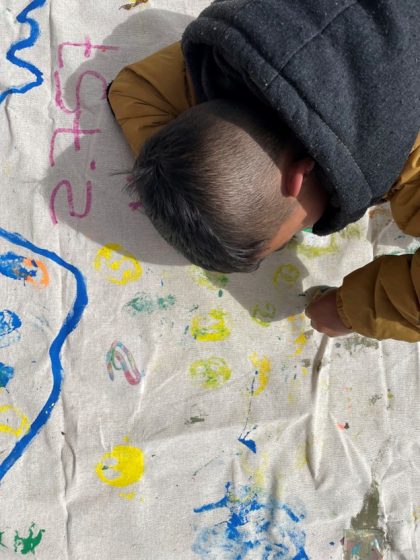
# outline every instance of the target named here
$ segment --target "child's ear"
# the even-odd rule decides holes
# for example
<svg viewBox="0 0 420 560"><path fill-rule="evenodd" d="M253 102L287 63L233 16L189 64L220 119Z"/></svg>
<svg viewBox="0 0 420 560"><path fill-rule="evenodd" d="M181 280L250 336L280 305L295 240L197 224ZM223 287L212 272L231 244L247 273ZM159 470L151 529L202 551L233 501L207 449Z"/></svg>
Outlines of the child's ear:
<svg viewBox="0 0 420 560"><path fill-rule="evenodd" d="M290 162L288 167L284 175L284 185L285 195L297 198L301 190L305 177L313 170L315 163L312 158L307 157L305 158Z"/></svg>

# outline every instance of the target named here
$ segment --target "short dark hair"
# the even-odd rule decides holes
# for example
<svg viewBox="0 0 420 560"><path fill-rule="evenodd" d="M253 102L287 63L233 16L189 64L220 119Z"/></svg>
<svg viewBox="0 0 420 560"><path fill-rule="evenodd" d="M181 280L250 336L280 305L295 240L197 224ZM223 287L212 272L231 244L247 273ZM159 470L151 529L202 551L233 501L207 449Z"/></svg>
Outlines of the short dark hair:
<svg viewBox="0 0 420 560"><path fill-rule="evenodd" d="M192 262L206 269L223 272L246 272L255 270L260 264L262 251L289 213L292 204L282 196L278 167L282 151L290 137L289 131L265 109L225 100L216 100L200 104L188 110L145 142L135 163L129 188L140 197L146 213L160 234L173 246Z"/></svg>

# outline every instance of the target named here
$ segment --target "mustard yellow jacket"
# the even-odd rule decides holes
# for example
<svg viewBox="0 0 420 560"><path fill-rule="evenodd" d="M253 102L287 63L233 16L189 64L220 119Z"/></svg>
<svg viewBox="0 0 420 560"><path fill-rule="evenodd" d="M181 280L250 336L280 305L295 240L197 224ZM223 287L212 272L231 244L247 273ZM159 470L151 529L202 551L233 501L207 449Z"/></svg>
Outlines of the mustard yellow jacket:
<svg viewBox="0 0 420 560"><path fill-rule="evenodd" d="M337 293L337 309L344 324L354 331L371 338L382 339L388 338L413 342L420 341L420 248L414 255L383 256L346 276ZM136 155L147 138L196 103L192 84L186 69L180 43L175 43L145 59L125 67L117 76L110 88L108 98L115 115L133 151ZM420 133L399 178L388 193L393 216L399 227L407 234L420 238Z"/></svg>

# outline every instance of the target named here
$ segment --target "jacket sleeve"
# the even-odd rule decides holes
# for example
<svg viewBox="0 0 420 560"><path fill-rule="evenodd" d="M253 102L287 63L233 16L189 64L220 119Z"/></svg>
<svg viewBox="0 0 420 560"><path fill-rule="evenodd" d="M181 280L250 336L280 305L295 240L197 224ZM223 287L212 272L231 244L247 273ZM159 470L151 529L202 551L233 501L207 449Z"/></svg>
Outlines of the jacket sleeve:
<svg viewBox="0 0 420 560"><path fill-rule="evenodd" d="M163 49L145 59L125 67L116 77L109 88L108 99L114 114L133 152L136 156L144 142L152 135L194 104L194 97L190 80L186 73L185 62L179 42Z"/></svg>
<svg viewBox="0 0 420 560"><path fill-rule="evenodd" d="M353 272L344 279L342 287L337 291L337 307L339 315L346 326L361 334L372 338L383 339L389 338L413 342L420 341L420 247L414 255L382 256L371 263ZM408 235L420 237L420 134L400 177L389 194L392 213L397 225Z"/></svg>

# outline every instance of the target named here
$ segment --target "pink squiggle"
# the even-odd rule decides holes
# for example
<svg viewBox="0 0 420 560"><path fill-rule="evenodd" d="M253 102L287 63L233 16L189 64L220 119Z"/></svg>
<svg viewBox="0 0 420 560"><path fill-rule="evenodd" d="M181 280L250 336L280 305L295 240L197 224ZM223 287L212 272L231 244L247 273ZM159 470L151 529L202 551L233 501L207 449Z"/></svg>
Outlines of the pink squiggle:
<svg viewBox="0 0 420 560"><path fill-rule="evenodd" d="M81 43L69 42L64 42L59 45L57 50L58 58L58 64L59 68L63 68L64 64L63 59L63 49L65 46L78 47L85 47L84 56L86 58L90 58L92 49L100 50L101 52L105 52L111 50L119 50L119 47L112 46L106 45L96 45L92 44L90 38L86 36L85 42Z"/></svg>
<svg viewBox="0 0 420 560"><path fill-rule="evenodd" d="M81 107L81 93L80 95L81 85L83 80L86 75L89 75L100 80L102 87L102 94L101 99L106 99L107 82L103 75L96 71L88 70L82 73L79 77L76 86L76 107L73 109L68 109L63 102L62 93L61 83L59 73L56 69L53 74L54 78L55 86L56 91L55 100L56 105L64 112L68 114L75 114L80 121Z"/></svg>
<svg viewBox="0 0 420 560"><path fill-rule="evenodd" d="M79 218L83 218L87 216L91 210L92 198L92 185L91 181L86 181L86 198L85 209L83 213L79 213L75 211L74 207L73 190L71 183L67 180L62 180L56 185L51 194L50 201L50 213L52 221L55 226L58 222L55 210L55 200L58 193L63 186L66 190L67 198L67 203L69 208L69 212L70 216Z"/></svg>
<svg viewBox="0 0 420 560"><path fill-rule="evenodd" d="M101 133L101 129L80 129L78 126L73 128L58 128L54 130L50 143L49 159L51 168L55 166L54 152L55 144L55 140L58 134L74 134L74 146L76 151L80 151L80 137L83 135L91 135Z"/></svg>

